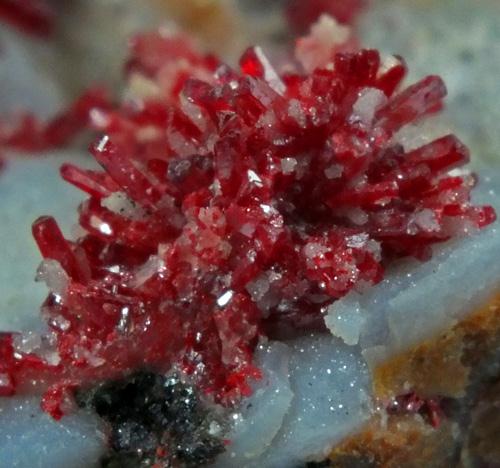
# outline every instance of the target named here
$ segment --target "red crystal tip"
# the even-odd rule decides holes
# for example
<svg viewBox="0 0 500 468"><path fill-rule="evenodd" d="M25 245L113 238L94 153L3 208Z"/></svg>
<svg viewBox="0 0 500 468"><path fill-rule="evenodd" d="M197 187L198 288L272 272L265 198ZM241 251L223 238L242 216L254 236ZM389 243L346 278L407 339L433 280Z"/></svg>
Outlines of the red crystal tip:
<svg viewBox="0 0 500 468"><path fill-rule="evenodd" d="M251 48L241 57L240 72L202 55L177 36L149 34L133 42L133 58L128 70L154 83L157 94L115 107L97 101L98 117L89 117L89 123L106 134L90 150L104 171L82 170L68 163L61 168L62 176L90 196L79 208L79 222L85 233L73 243L66 240L52 217L39 218L32 231L44 258L51 261L43 271L64 278L64 289L59 285L43 305L60 361L56 366L44 366L24 356L17 360L8 359L9 348L3 348L4 360L0 372L16 383L39 374L50 384L44 406L56 417L66 389L126 373L143 366L164 372L173 366L191 377L201 390L218 401L230 405L250 392L249 381L261 375L253 363L253 351L261 335L274 336L292 328L306 330L322 325L322 309L358 286L380 282L385 265L395 257L428 257L431 246L461 233L472 225L481 229L496 217L491 207L475 207L470 203L473 175L450 175L450 170L465 165L470 155L455 136L445 136L411 151L398 142L398 131L410 124L416 124L441 108L446 91L441 79L432 75L403 90L398 89L407 69L400 59L382 63L379 53L373 50L338 51L335 46L309 74L300 67L281 75L259 48ZM89 109L85 102L70 114L83 116ZM174 59L169 52L180 44Z"/></svg>

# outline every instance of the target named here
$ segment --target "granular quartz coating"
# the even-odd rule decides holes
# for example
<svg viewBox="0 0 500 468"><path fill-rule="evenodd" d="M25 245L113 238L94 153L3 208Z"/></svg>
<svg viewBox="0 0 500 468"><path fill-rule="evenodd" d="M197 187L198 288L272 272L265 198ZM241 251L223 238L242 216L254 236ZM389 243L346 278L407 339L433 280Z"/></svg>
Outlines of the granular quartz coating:
<svg viewBox="0 0 500 468"><path fill-rule="evenodd" d="M432 75L403 90L400 85L406 70L402 59L383 60L377 51L335 48L308 73L299 64L281 73L258 47L246 50L236 71L213 57L200 54L185 37L161 33L142 35L132 42L132 54L125 71L130 84L129 97L118 107L99 106L89 111L91 126L106 134L92 146L91 152L104 171L84 170L72 165L62 166L62 176L90 196L79 208L80 237L66 241L53 218L41 217L33 224L33 234L45 261L40 271L52 291L41 309L50 329L41 352L27 352L16 348L17 339L11 332L0 336L1 393L11 394L33 384L44 393L42 408L58 419L65 413L75 389L101 381L120 378L141 367L164 373L174 368L189 379L209 399L230 406L251 394L251 381L262 376L252 357L260 336L286 336L324 328L322 314L327 306L350 291L380 282L386 265L395 257L429 258L432 245L492 223L496 217L493 208L472 206L469 195L476 178L465 171L449 173L468 162L469 152L456 137L449 135L407 152L397 141L396 132L439 111L446 92L442 79Z"/></svg>

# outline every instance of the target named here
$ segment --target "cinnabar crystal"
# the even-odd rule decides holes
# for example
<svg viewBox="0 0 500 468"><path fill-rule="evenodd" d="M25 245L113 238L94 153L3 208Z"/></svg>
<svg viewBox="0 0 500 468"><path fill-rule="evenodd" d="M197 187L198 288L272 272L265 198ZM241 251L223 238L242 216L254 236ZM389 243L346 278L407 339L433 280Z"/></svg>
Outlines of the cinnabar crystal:
<svg viewBox="0 0 500 468"><path fill-rule="evenodd" d="M0 19L14 26L25 33L45 38L51 35L53 28L55 13L53 9L46 0L0 0Z"/></svg>
<svg viewBox="0 0 500 468"><path fill-rule="evenodd" d="M419 414L425 418L431 426L435 428L439 427L445 415L443 409L441 408L442 398L438 397L432 398L423 398L419 396L414 392L409 392L409 393L397 396L393 400L388 406L387 410L389 414Z"/></svg>
<svg viewBox="0 0 500 468"><path fill-rule="evenodd" d="M1 338L1 372L20 388L27 378L39 377L47 388L44 406L57 418L65 389L88 385L142 368L186 373L205 395L227 405L250 393L249 381L261 375L251 359L260 335L317 327L324 308L353 289L381 281L385 265L394 258L410 256L428 258L433 244L489 224L496 218L492 208L472 206L469 195L476 179L470 174L452 175L448 172L468 162L468 150L453 136L445 136L410 152L398 141L398 130L440 110L446 90L440 78L431 76L404 90L398 89L406 69L401 60L382 61L377 50L332 51L310 74L299 67L282 75L257 47L246 51L238 71L198 53L180 38L151 34L136 39L127 69L129 80L148 80L158 92L126 101L116 109L99 109L91 122L105 134L90 150L105 171L87 171L65 164L61 175L90 196L79 208L79 223L86 233L74 242L66 241L52 218L40 218L32 228L44 260L40 274L53 290L42 307L60 360L50 363L13 349L11 336Z"/></svg>
<svg viewBox="0 0 500 468"><path fill-rule="evenodd" d="M7 149L27 152L58 148L68 144L83 131L91 128L91 117L92 113L111 109L111 103L107 91L99 87L94 87L85 91L69 106L51 119L46 122L42 121L30 112L24 112L4 117L0 121L0 149Z"/></svg>

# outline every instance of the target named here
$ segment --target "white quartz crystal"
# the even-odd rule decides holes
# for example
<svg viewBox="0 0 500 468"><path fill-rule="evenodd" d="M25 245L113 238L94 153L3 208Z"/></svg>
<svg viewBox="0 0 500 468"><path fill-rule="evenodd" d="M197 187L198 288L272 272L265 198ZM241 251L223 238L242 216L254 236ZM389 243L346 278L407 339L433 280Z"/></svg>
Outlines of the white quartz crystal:
<svg viewBox="0 0 500 468"><path fill-rule="evenodd" d="M13 398L0 398L0 466L12 468L91 468L99 466L97 462L105 450L105 438L103 430L96 417L81 411L66 417L57 423L51 417L41 412L39 405L39 398L11 397Z"/></svg>
<svg viewBox="0 0 500 468"><path fill-rule="evenodd" d="M287 342L287 345L281 344L282 359L290 353L288 377L293 397L280 427L268 449L259 456L254 458L242 457L240 453L234 455L233 462L226 456L213 466L224 468L237 466L248 468L286 468L303 465L307 460L322 460L332 446L344 437L361 426L371 413L370 385L366 366L357 348L345 345L339 340L327 335L312 335ZM259 426L252 430L242 425L252 436L252 441L261 432L269 434L277 420L271 411L265 411L268 395L261 410L254 410L261 414ZM255 404L260 406L264 403L255 398Z"/></svg>
<svg viewBox="0 0 500 468"><path fill-rule="evenodd" d="M271 444L279 430L293 398L288 376L289 368L290 348L283 343L273 342L267 345L263 344L259 346L256 352L256 363L263 371L263 378L254 384L254 392L234 414L234 422L232 430L228 435L230 442L225 453L218 458L216 466L223 467L241 466L263 453Z"/></svg>
<svg viewBox="0 0 500 468"><path fill-rule="evenodd" d="M437 247L433 260L426 263L405 260L390 270L386 280L371 290L351 293L330 308L325 322L335 336L318 335L281 343L261 344L256 358L264 373L263 379L255 383L254 394L235 410L230 445L214 466L225 468L286 468L303 465L308 460L320 460L337 441L360 428L371 414L370 377L363 356L372 365L456 322L493 293L500 277L500 230L497 223L476 236ZM459 128L476 157L485 154L498 157L500 144L498 94L500 51L497 2L460 0L420 1L387 0L373 3L364 20L362 32L368 46L380 46L387 54L400 53L408 59L413 79L432 72L443 75L450 91L448 119ZM80 153L64 153L45 159L12 159L0 177L0 246L0 299L0 330L27 330L39 327L38 310L47 290L43 284L32 282L40 257L31 237L30 225L41 214L55 215L67 236L75 220L75 208L82 195L59 178L58 167L64 160L81 163L90 160ZM57 70L66 70L64 92L55 85L47 64L56 62L46 45L15 37L10 29L0 27L0 84L0 112L22 105L48 116L61 106L63 93L76 91L87 78L109 76L116 78L124 51L123 39L136 26L116 3L97 0L93 3L109 3L106 16L101 10L91 11L90 2L77 1L82 14L62 26L68 30L78 26L78 33L68 41L62 52L84 60L72 61L74 68L62 62ZM96 466L105 449L103 429L95 417L81 411L55 422L40 410L38 397L0 398L0 466L26 468L84 468ZM414 126L403 128L394 138L409 150L428 141L430 132L444 133L431 122L429 131ZM348 30L324 19L312 34L334 45L349 39ZM353 118L369 123L381 97L372 93L359 97ZM499 180L483 180L477 199L495 204L500 210ZM96 35L81 18L98 14L105 25L111 15L122 19L122 28L103 29ZM251 286L250 293L266 301L271 277ZM285 174L302 170L293 158L285 158L282 169ZM23 335L20 345L37 347L36 335ZM306 43L301 57L306 68L314 67L305 52L316 43ZM367 214L353 211L348 215L362 226ZM145 266L144 278L158 266L154 259ZM97 59L88 51L99 50L104 42L109 46ZM334 165L325 174L332 179L341 176ZM432 227L432 221L423 214L415 221ZM121 209L124 201L112 199L104 202ZM63 328L68 326L63 317L54 318L54 324ZM62 293L63 282L50 283ZM9 377L0 372L0 383Z"/></svg>
<svg viewBox="0 0 500 468"><path fill-rule="evenodd" d="M348 343L359 342L368 361L373 365L451 326L491 298L498 291L500 274L500 230L498 222L475 234L434 247L434 256L430 261L404 260L388 270L385 279L379 284L363 292L353 292L331 305L325 320L332 333ZM498 212L500 208L500 181L498 176L494 178L483 176L473 198L478 203L492 204Z"/></svg>
<svg viewBox="0 0 500 468"><path fill-rule="evenodd" d="M364 125L369 126L371 125L376 112L379 108L387 102L387 99L384 93L378 89L374 88L364 88L359 92L359 96L353 107L353 111L350 120L354 122L360 122Z"/></svg>
<svg viewBox="0 0 500 468"><path fill-rule="evenodd" d="M89 166L91 158L79 152L54 153L49 158L39 154L36 158L20 157L7 161L7 167L0 174L0 217L2 221L0 232L0 261L3 266L0 270L0 330L28 330L33 327L37 328L39 323L38 317L40 305L47 293L47 287L42 283L34 281L37 268L42 260L31 234L31 225L38 216L46 214L54 216L60 224L66 237L70 237L71 227L76 221L76 208L83 197L82 193L61 179L59 172L60 165L66 160L80 165ZM58 289L62 284L60 278L50 284Z"/></svg>

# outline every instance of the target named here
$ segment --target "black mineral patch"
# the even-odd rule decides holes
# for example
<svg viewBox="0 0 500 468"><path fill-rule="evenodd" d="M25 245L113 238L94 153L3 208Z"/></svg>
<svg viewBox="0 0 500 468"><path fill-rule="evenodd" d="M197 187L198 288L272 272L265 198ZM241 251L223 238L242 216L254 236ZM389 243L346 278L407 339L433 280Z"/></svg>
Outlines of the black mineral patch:
<svg viewBox="0 0 500 468"><path fill-rule="evenodd" d="M327 468L331 466L329 461L327 460L319 462L309 462L304 465L304 468Z"/></svg>
<svg viewBox="0 0 500 468"><path fill-rule="evenodd" d="M213 430L221 427L219 417L202 402L193 386L185 384L175 375L165 376L149 372L137 372L121 380L108 382L88 391L81 391L75 396L79 406L91 408L104 420L108 423L110 452L102 461L101 467L112 468L140 468L144 467L167 468L186 468L202 466L213 461L224 449L221 433Z"/></svg>

